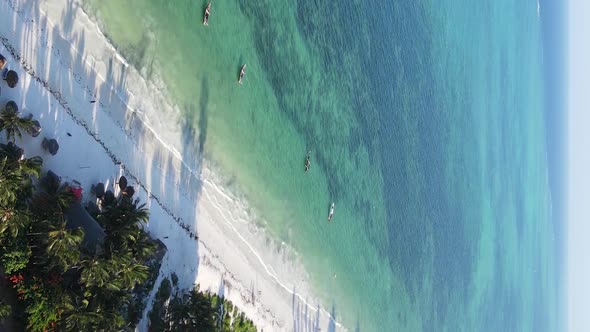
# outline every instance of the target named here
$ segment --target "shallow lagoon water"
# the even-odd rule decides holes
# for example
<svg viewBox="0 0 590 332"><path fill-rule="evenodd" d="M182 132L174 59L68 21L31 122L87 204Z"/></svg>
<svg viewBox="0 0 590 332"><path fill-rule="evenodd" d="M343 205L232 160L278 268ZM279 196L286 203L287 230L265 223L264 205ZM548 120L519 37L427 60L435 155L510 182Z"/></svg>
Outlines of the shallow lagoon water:
<svg viewBox="0 0 590 332"><path fill-rule="evenodd" d="M85 0L85 10L94 16L122 55L148 79L165 86L171 102L179 106L187 122L182 126L199 141L205 155L228 180L226 185L242 193L258 212L257 221L300 254L322 304L349 328L364 331L403 330L414 331L555 330L558 324L551 312L556 312L556 269L546 151L541 26L536 2L490 1L379 1L368 4L359 1L324 3L308 0L294 2L262 1L213 2L209 26L201 25L205 2ZM312 167L308 175L302 171L306 151L312 151ZM329 203L336 202L335 222L327 224ZM243 86L236 83L241 64L248 64Z"/></svg>

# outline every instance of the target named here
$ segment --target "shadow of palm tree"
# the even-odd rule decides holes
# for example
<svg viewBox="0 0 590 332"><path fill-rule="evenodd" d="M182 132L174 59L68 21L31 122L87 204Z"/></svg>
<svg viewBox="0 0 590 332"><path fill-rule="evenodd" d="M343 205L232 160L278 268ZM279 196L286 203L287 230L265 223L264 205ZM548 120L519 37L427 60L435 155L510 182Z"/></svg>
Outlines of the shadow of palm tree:
<svg viewBox="0 0 590 332"><path fill-rule="evenodd" d="M335 305L333 305L330 314L330 319L329 319L327 331L330 332L335 332L336 330L336 324L335 320L336 314L335 309Z"/></svg>
<svg viewBox="0 0 590 332"><path fill-rule="evenodd" d="M198 139L198 150L201 160L203 155L205 142L207 137L208 117L207 107L208 103L209 95L209 88L207 79L206 77L202 79L201 90L199 105L199 119L198 126L199 130Z"/></svg>

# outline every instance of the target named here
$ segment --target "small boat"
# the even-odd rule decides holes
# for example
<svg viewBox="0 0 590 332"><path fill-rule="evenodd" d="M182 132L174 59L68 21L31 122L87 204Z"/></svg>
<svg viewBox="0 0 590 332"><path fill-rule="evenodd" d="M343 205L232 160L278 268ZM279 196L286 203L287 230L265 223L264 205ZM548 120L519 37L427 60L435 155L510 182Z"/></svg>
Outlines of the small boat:
<svg viewBox="0 0 590 332"><path fill-rule="evenodd" d="M239 84L242 84L243 76L244 78L246 68L246 64L244 64L241 68L238 81Z"/></svg>
<svg viewBox="0 0 590 332"><path fill-rule="evenodd" d="M330 209L328 218L328 222L331 222L334 214L334 209L335 205L336 204L332 203Z"/></svg>
<svg viewBox="0 0 590 332"><path fill-rule="evenodd" d="M204 25L208 25L208 21L210 13L211 3L212 2L209 2L206 7L204 12L204 16L203 23Z"/></svg>

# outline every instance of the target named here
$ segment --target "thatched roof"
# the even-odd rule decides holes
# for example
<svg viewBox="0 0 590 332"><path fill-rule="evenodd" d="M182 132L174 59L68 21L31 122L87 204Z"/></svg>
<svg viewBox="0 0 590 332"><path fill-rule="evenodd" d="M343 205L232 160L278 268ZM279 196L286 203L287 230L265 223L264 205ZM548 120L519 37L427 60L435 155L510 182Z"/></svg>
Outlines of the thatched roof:
<svg viewBox="0 0 590 332"><path fill-rule="evenodd" d="M70 229L82 228L85 233L83 243L87 248L92 249L102 246L106 235L104 231L97 222L86 210L79 202L75 202L65 213L67 221L66 227Z"/></svg>

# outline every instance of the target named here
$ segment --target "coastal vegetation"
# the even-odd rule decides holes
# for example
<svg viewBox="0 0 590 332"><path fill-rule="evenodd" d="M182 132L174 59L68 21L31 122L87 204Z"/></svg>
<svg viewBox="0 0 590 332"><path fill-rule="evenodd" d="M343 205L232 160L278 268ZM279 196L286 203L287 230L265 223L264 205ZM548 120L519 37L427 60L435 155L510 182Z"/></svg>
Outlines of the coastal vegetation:
<svg viewBox="0 0 590 332"><path fill-rule="evenodd" d="M26 131L27 132L32 132L35 128L35 124L33 118L24 118L19 116L19 112L18 107L14 101L9 101L4 108L0 113L0 131L4 131L8 141L14 141L17 137L22 139L22 133Z"/></svg>
<svg viewBox="0 0 590 332"><path fill-rule="evenodd" d="M165 249L161 242L152 240L141 226L149 220L149 210L129 193L111 199L99 199L98 206L91 201L87 210L81 206L81 189L77 183L62 182L60 177L50 171L42 174L42 157L26 157L23 149L13 143L25 133L35 132L30 118L21 118L16 104L10 101L0 112L0 129L6 136L6 144L0 143L0 272L2 279L0 298L0 323L7 317L22 330L33 331L134 331L146 306L149 295L154 286ZM169 280L165 279L158 290L153 310L150 313L150 331L256 331L254 325L228 301L213 294L199 292L198 288L184 293L176 288L173 295ZM96 227L72 227L69 223L78 216L71 213L78 205ZM173 283L175 288L178 279L173 274Z"/></svg>
<svg viewBox="0 0 590 332"><path fill-rule="evenodd" d="M2 298L0 314L4 317L10 315L29 331L98 331L133 330L145 305L145 300L140 300L142 294L146 297L147 291L141 286L157 275L159 264L153 261L159 246L142 230L142 224L148 221L148 211L138 201L123 195L118 199L111 202L101 202L101 206L92 217L105 234L101 243L94 243L82 227L74 228L68 226L69 219L77 217L68 216L68 211L80 200L71 184L63 183L53 172L41 177L43 159L39 157L26 158L24 151L12 142L17 138L21 138L23 132L30 132L31 120L19 117L16 105L10 101L0 113L0 129L5 132L8 144L0 144L0 264L4 281L15 291L16 303L11 309ZM6 286L2 297L8 297Z"/></svg>
<svg viewBox="0 0 590 332"><path fill-rule="evenodd" d="M256 328L251 320L247 319L243 313L239 312L233 304L222 297L210 292L201 292L197 284L194 289L187 292L180 291L176 288L175 281L176 276L172 274L172 284L168 278L163 279L154 300L153 307L149 314L150 324L149 331L202 331L207 332L212 331L227 332L255 332Z"/></svg>
<svg viewBox="0 0 590 332"><path fill-rule="evenodd" d="M56 183L44 177L36 187L33 182L40 176L42 161L40 157L24 158L22 151L12 143L0 144L0 228L0 260L5 277L16 291L18 302L16 310L28 331L61 331L65 330L102 331L134 329L129 319L135 289L148 280L150 273L149 259L156 252L157 246L140 227L147 221L148 213L138 202L125 197L103 206L95 218L106 233L103 247L93 247L85 242L85 231L81 228L71 229L67 227L66 211L78 200L68 183Z"/></svg>

